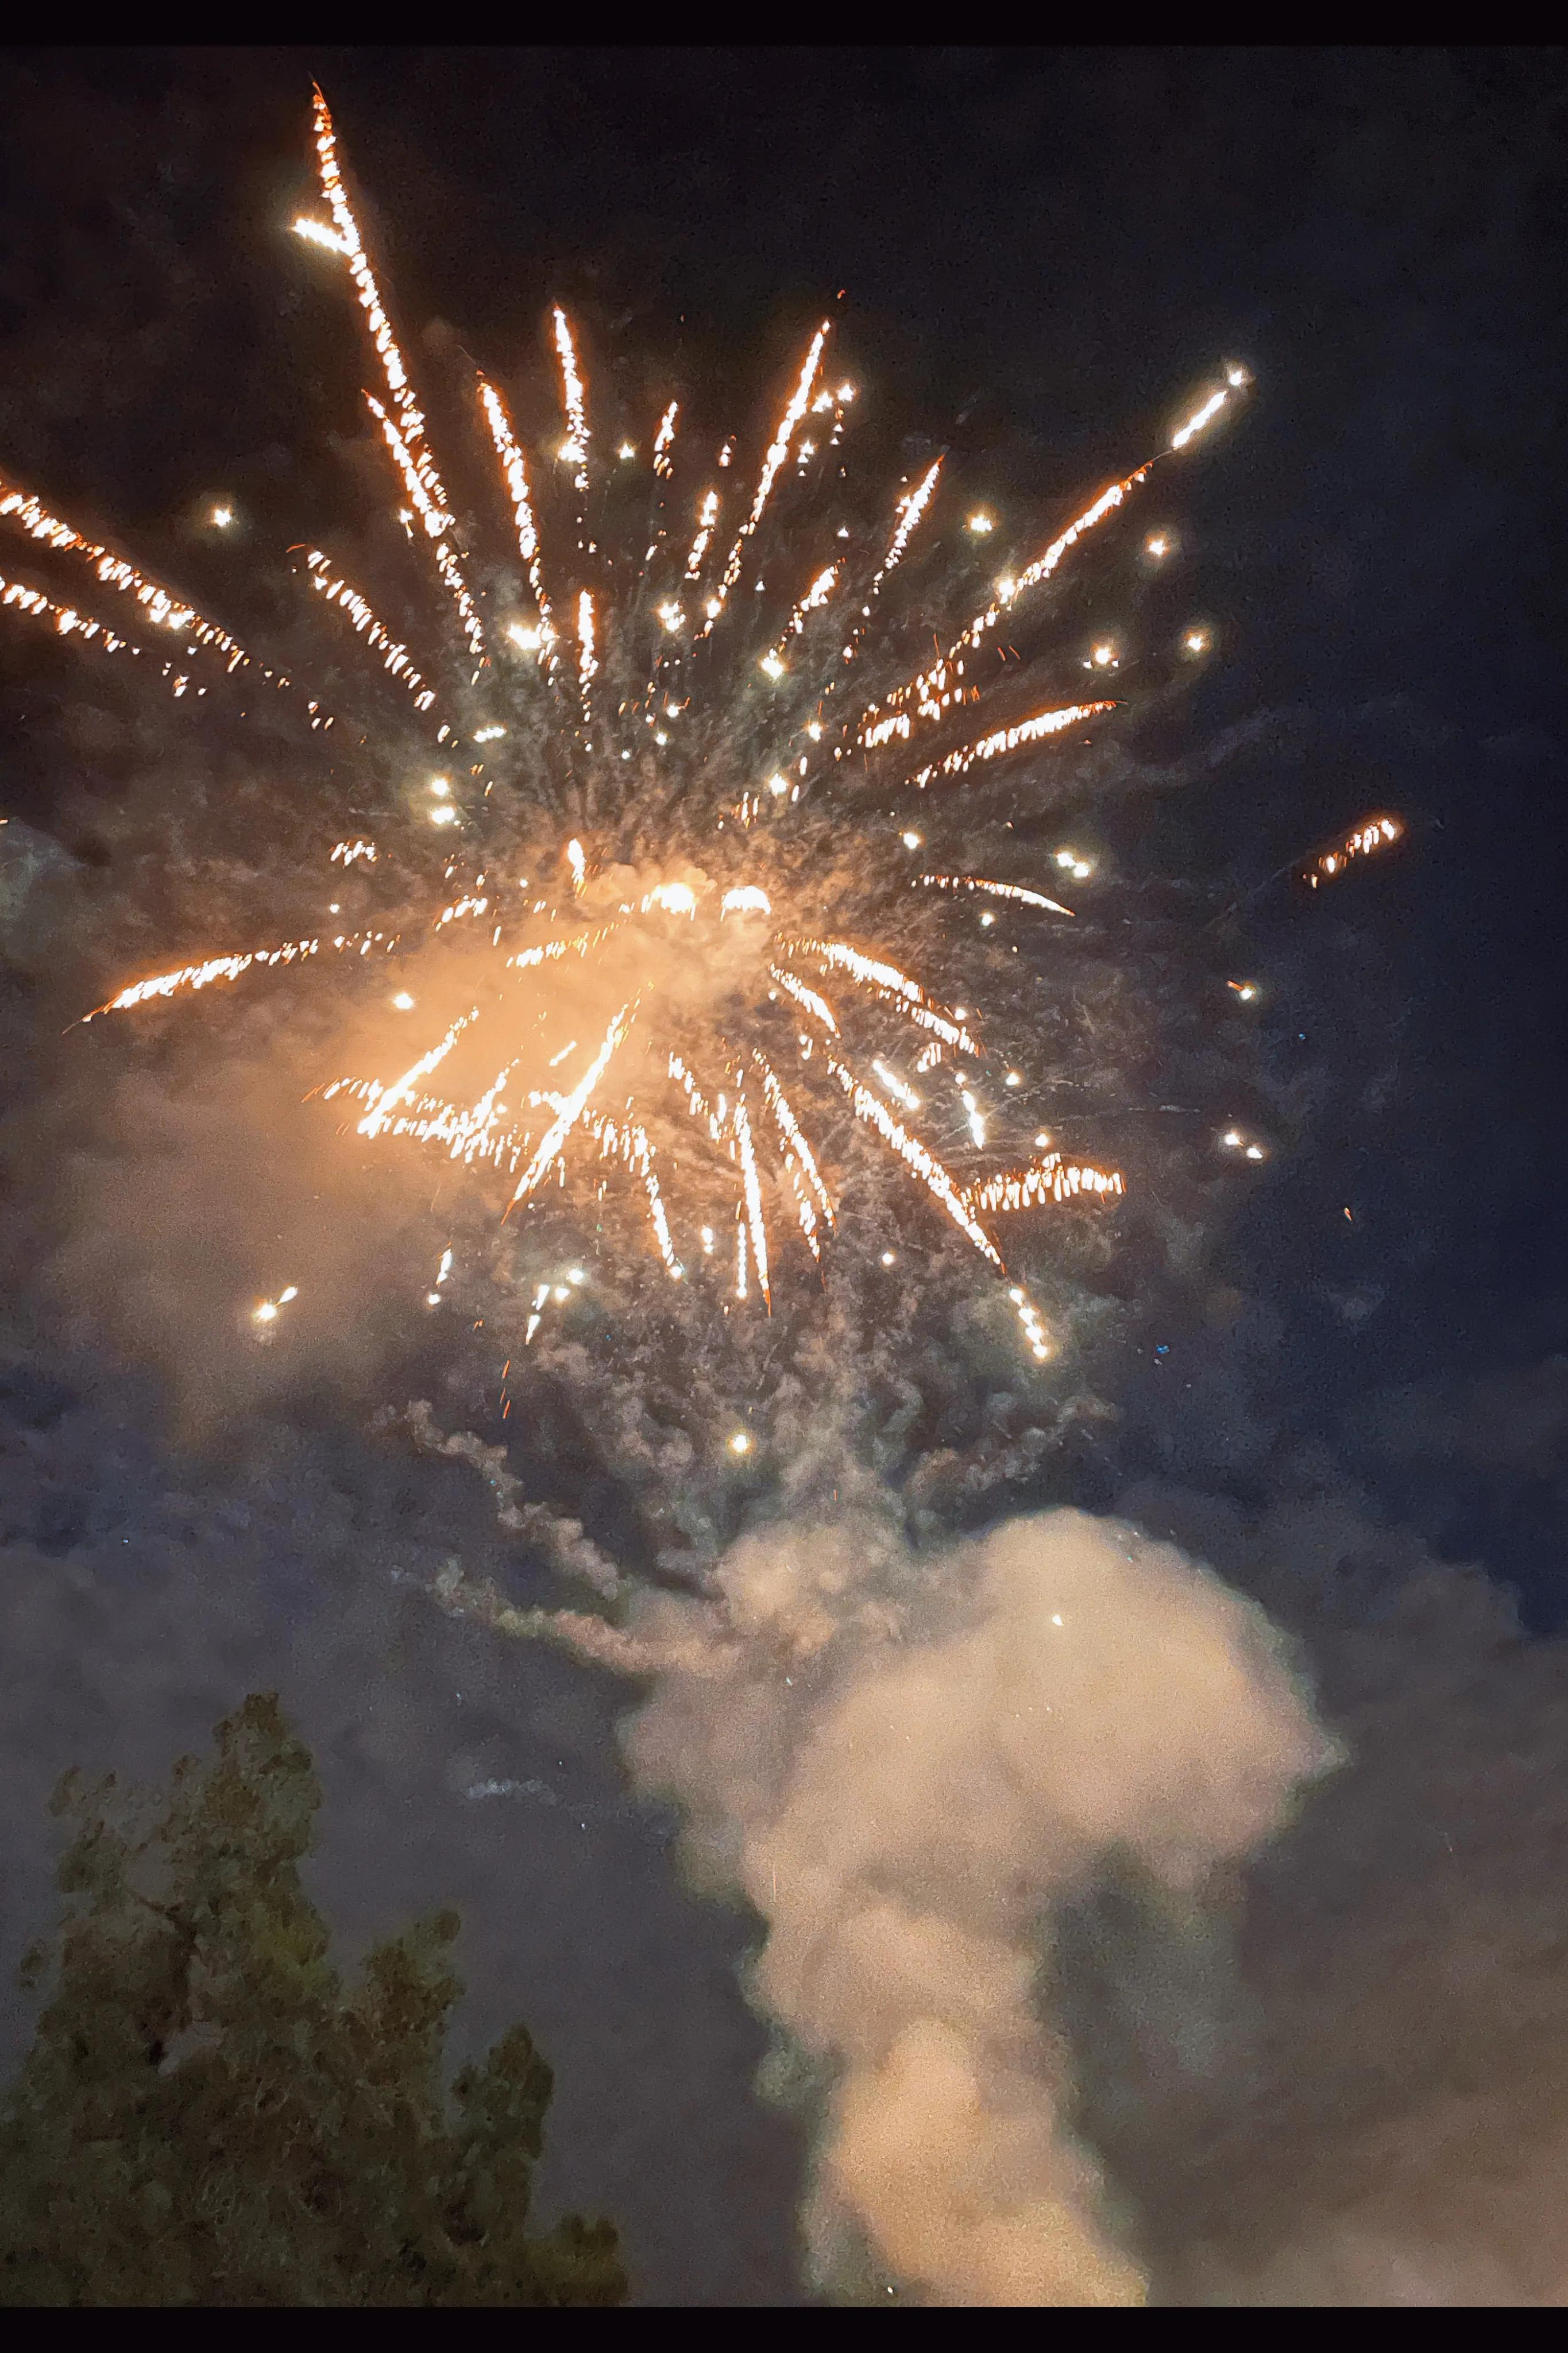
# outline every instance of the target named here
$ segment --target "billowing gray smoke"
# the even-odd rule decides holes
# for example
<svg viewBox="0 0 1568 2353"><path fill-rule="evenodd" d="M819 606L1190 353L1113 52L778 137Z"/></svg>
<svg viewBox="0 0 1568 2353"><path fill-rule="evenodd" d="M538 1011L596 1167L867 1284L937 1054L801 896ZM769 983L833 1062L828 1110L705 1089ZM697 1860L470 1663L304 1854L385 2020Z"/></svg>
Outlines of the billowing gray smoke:
<svg viewBox="0 0 1568 2353"><path fill-rule="evenodd" d="M820 2074L824 2120L806 2228L818 2274L831 2284L944 2304L1103 2304L1139 2300L1144 2281L1108 2222L1095 2159L1074 2137L1068 2047L1040 2001L1055 1912L1115 1856L1184 1896L1266 1841L1332 1756L1260 1611L1174 1548L1072 1511L1016 1519L942 1554L916 1556L875 1520L786 1526L747 1535L720 1566L722 1608L657 1596L639 1602L631 1630L668 1666L627 1730L628 1755L642 1783L676 1794L687 1812L689 1859L707 1882L739 1886L768 1924L752 1993Z"/></svg>

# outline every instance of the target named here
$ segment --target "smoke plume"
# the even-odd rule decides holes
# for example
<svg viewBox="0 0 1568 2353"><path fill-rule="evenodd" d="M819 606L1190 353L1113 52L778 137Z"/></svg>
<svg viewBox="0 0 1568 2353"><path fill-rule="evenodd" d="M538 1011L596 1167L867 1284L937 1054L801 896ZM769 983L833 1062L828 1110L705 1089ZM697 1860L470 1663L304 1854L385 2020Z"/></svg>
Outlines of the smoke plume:
<svg viewBox="0 0 1568 2353"><path fill-rule="evenodd" d="M717 1572L721 1604L647 1596L632 1620L649 1654L671 1660L626 1735L635 1774L686 1809L688 1858L702 1880L741 1889L768 1926L751 1988L814 2082L822 2124L805 2225L817 2275L838 2291L952 2305L1096 2305L1140 2301L1145 2282L1119 2239L1094 2156L1075 2136L1068 2042L1048 2013L1052 1918L1107 1864L1124 1858L1179 1897L1196 1898L1219 1870L1253 1852L1289 1815L1293 1793L1333 1759L1262 1613L1181 1553L1121 1525L1059 1510L1006 1523L980 1538L918 1557L886 1527L858 1519L767 1530L739 1541Z"/></svg>

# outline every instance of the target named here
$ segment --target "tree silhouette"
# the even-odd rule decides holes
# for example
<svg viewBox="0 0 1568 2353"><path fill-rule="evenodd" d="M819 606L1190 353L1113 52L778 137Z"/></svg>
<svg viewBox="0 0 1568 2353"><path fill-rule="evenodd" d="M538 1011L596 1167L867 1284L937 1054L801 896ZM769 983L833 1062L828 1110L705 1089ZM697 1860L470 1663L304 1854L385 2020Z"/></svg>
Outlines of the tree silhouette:
<svg viewBox="0 0 1568 2353"><path fill-rule="evenodd" d="M459 1985L447 1958L459 1925L453 1912L416 1924L371 1951L356 1981L346 1986L329 1958L329 1930L300 1882L321 1796L311 1758L273 1694L254 1695L217 1727L212 1759L183 1758L162 1796L66 1776L54 1800L75 1831L58 1874L66 1913L55 1946L28 1954L23 1979L49 1987L34 2042L0 2108L0 2302L28 2305L608 2305L626 2294L612 2226L569 2217L545 2236L529 2235L530 2189L552 2078L521 2024L445 2090L441 2059Z"/></svg>

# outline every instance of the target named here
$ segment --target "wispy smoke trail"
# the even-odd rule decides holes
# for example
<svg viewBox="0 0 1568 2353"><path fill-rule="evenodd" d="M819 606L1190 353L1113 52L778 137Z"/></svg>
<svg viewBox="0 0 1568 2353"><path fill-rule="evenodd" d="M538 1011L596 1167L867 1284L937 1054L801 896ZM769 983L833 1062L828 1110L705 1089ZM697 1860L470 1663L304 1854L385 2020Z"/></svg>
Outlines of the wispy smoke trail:
<svg viewBox="0 0 1568 2353"><path fill-rule="evenodd" d="M875 1520L798 1525L745 1536L719 1567L717 1603L644 1596L630 1620L645 1659L669 1662L626 1735L637 1778L683 1804L689 1859L705 1880L740 1887L768 1925L752 1989L827 2086L806 2230L818 2275L832 2287L952 2305L1090 2305L1140 2301L1145 2283L1107 2221L1095 2158L1074 2138L1068 2045L1039 2008L1054 1912L1114 1855L1129 1856L1165 1887L1194 1895L1218 1866L1247 1855L1286 1820L1295 1790L1332 1757L1260 1611L1180 1553L1118 1525L1064 1511L1015 1520L938 1556L916 1556Z"/></svg>

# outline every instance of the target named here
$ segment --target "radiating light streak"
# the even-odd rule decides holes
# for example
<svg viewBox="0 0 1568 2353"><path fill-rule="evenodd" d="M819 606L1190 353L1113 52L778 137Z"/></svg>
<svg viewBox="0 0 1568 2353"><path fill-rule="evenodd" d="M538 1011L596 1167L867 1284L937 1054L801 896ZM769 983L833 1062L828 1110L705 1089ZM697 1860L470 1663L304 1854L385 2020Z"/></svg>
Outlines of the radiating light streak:
<svg viewBox="0 0 1568 2353"><path fill-rule="evenodd" d="M906 779L909 785L924 788L932 779L963 775L976 762L987 762L1035 742L1046 740L1118 707L1113 702L1102 701L1044 711L958 748Z"/></svg>
<svg viewBox="0 0 1568 2353"><path fill-rule="evenodd" d="M921 481L899 504L899 522L881 565L872 582L873 594L879 589L884 580L900 564L912 533L927 511L941 474L942 461L939 459L932 463Z"/></svg>
<svg viewBox="0 0 1568 2353"><path fill-rule="evenodd" d="M916 1178L925 1186L978 1251L1000 1271L1005 1270L1003 1260L944 1168L918 1139L911 1136L872 1092L829 1053L827 1065L850 1098L857 1115L878 1130L891 1150Z"/></svg>
<svg viewBox="0 0 1568 2353"><path fill-rule="evenodd" d="M573 1127L576 1124L593 1092L626 1035L635 1014L635 1000L628 1000L612 1019L600 1048L577 1085L566 1098L555 1121L545 1134L508 1205L508 1211L529 1197L554 1162Z"/></svg>
<svg viewBox="0 0 1568 2353"><path fill-rule="evenodd" d="M85 1023L105 1013L126 1011L158 998L167 998L184 990L198 991L218 980L234 981L248 970L285 966L317 955L324 945L339 953L353 948L365 955L374 944L392 950L399 935L377 931L339 935L324 942L320 936L289 942L273 948L222 955L158 975L123 988L118 995L82 1018Z"/></svg>
<svg viewBox="0 0 1568 2353"><path fill-rule="evenodd" d="M681 1056L672 1051L668 1058L668 1071L680 1087L692 1117L709 1124L714 1142L720 1139L720 1126L717 1119Z"/></svg>
<svg viewBox="0 0 1568 2353"><path fill-rule="evenodd" d="M526 568L541 625L541 634L548 649L554 634L549 599L543 585L539 538L523 458L512 433L505 406L495 387L481 376L479 380L480 398L511 502L520 554Z"/></svg>
<svg viewBox="0 0 1568 2353"><path fill-rule="evenodd" d="M688 554L684 576L689 581L699 580L703 561L711 539L720 507L720 494L716 489L706 493L699 513L698 527Z"/></svg>
<svg viewBox="0 0 1568 2353"><path fill-rule="evenodd" d="M321 184L396 414L402 439L426 499L442 516L441 529L450 522L444 489L424 438L424 418L414 399L405 365L395 338L346 194L337 159L335 133L328 106L318 86L314 91L315 142Z"/></svg>
<svg viewBox="0 0 1568 2353"><path fill-rule="evenodd" d="M784 1140L785 1163L795 1190L803 1231L815 1258L820 1259L820 1246L816 1237L816 1212L801 1188L799 1179L804 1176L829 1228L835 1224L834 1206L808 1141L773 1069L760 1050L753 1049L752 1060L761 1073L764 1096Z"/></svg>
<svg viewBox="0 0 1568 2353"><path fill-rule="evenodd" d="M81 614L73 607L61 605L24 584L8 582L0 575L0 607L51 626L61 638L79 637L82 642L108 653L126 652L138 659L148 650L115 632L106 624ZM154 653L152 657L169 681L175 699L182 698L190 684L189 679Z"/></svg>
<svg viewBox="0 0 1568 2353"><path fill-rule="evenodd" d="M865 724L879 709L897 710L913 698L920 716L934 720L947 705L942 697L949 689L948 667L968 648L977 645L1017 599L1050 577L1071 547L1087 533L1121 507L1129 491L1147 479L1147 465L1100 492L1027 567L1010 580L1008 596L996 597L977 614L931 670L921 673L892 691L884 705L873 704L863 716L858 740L868 744L876 733Z"/></svg>
<svg viewBox="0 0 1568 2353"><path fill-rule="evenodd" d="M1014 884L972 876L926 874L917 878L917 887L931 887L946 892L971 892L987 894L1070 917L1073 912L1042 893Z"/></svg>
<svg viewBox="0 0 1568 2353"><path fill-rule="evenodd" d="M763 664L765 669L770 660L781 664L784 648L788 637L803 634L807 615L825 605L833 593L840 570L839 565L835 564L823 568L810 584L794 608L783 635Z"/></svg>
<svg viewBox="0 0 1568 2353"><path fill-rule="evenodd" d="M348 258L349 249L341 237L323 224L306 216L299 216L291 225L293 233L304 240L310 242L340 258Z"/></svg>
<svg viewBox="0 0 1568 2353"><path fill-rule="evenodd" d="M921 1108L921 1098L879 1058L872 1062L872 1071L883 1087L909 1110L913 1111Z"/></svg>
<svg viewBox="0 0 1568 2353"><path fill-rule="evenodd" d="M667 478L674 470L668 453L674 438L679 403L672 400L662 417L653 445L652 460L656 474Z"/></svg>
<svg viewBox="0 0 1568 2353"><path fill-rule="evenodd" d="M552 311L554 339L562 372L563 405L569 429L569 441L563 453L577 469L574 476L574 486L580 493L587 490L587 468L590 437L586 416L584 389L576 357L570 324L559 305Z"/></svg>
<svg viewBox="0 0 1568 2353"><path fill-rule="evenodd" d="M413 696L416 708L423 712L431 709L437 698L412 663L405 647L393 639L364 597L346 581L330 570L330 559L320 550L311 550L305 558L312 587L330 604L339 607L369 649L379 655L383 667Z"/></svg>
<svg viewBox="0 0 1568 2353"><path fill-rule="evenodd" d="M752 505L737 535L726 565L716 599L721 607L740 574L746 540L753 534L763 515L779 470L786 457L795 427L805 413L830 326L826 321L816 332L801 369L796 386L780 419L775 435L765 456ZM710 611L702 636L708 636L717 616Z"/></svg>
<svg viewBox="0 0 1568 2353"><path fill-rule="evenodd" d="M585 956L590 949L599 944L620 926L612 923L598 926L568 941L552 941L520 951L506 959L507 969L525 970L560 960L572 954Z"/></svg>
<svg viewBox="0 0 1568 2353"><path fill-rule="evenodd" d="M682 1271L672 1242L666 1210L654 1166L655 1149L642 1126L621 1124L608 1118L589 1121L591 1130L600 1141L602 1153L615 1153L642 1178L658 1248L668 1271L677 1278Z"/></svg>
<svg viewBox="0 0 1568 2353"><path fill-rule="evenodd" d="M854 979L893 991L915 1004L925 1005L926 999L921 986L895 967L868 956L847 943L807 938L787 940L781 944L788 953L806 955L848 973Z"/></svg>
<svg viewBox="0 0 1568 2353"><path fill-rule="evenodd" d="M1020 1170L998 1173L964 1191L964 1199L975 1213L1015 1212L1037 1206L1048 1198L1059 1204L1082 1196L1120 1197L1125 1192L1124 1181L1119 1171L1103 1171L1090 1166L1064 1162L1059 1153L1051 1152L1041 1161Z"/></svg>
<svg viewBox="0 0 1568 2353"><path fill-rule="evenodd" d="M788 953L808 955L845 971L859 985L877 993L903 1018L929 1030L962 1050L977 1054L981 1049L959 1019L951 1019L930 1005L919 985L893 967L868 957L847 944L791 939L780 944Z"/></svg>
<svg viewBox="0 0 1568 2353"><path fill-rule="evenodd" d="M921 673L893 691L883 704L874 703L862 714L858 739L863 745L868 742L867 724L883 709L896 710L913 698L922 717L935 719L945 706L942 697L947 666L968 647L976 646L1019 598L1047 580L1078 541L1121 506L1130 491L1148 480L1152 459L1100 492L1027 567L1008 580L1006 596L999 596L975 617L930 671ZM1232 368L1227 374L1227 385L1207 398L1172 438L1172 450L1181 449L1205 428L1228 400L1230 391L1247 382L1244 371Z"/></svg>
<svg viewBox="0 0 1568 2353"><path fill-rule="evenodd" d="M743 1094L735 1103L731 1116L739 1146L747 1215L758 1286L771 1314L771 1291L763 1204L751 1128Z"/></svg>
<svg viewBox="0 0 1568 2353"><path fill-rule="evenodd" d="M826 1000L791 972L778 965L769 965L770 976L831 1035L838 1035L837 1022Z"/></svg>
<svg viewBox="0 0 1568 2353"><path fill-rule="evenodd" d="M425 440L423 416L414 399L405 365L394 335L345 190L336 155L336 140L330 112L319 87L314 91L315 141L321 183L397 417L395 431L405 462L419 486L421 511L439 519L426 527L438 533L451 523L445 491ZM451 582L447 567L439 567L450 591Z"/></svg>
<svg viewBox="0 0 1568 2353"><path fill-rule="evenodd" d="M1238 388L1247 381L1244 372L1233 368L1228 375L1226 385L1212 393L1173 435L1170 445L1172 451L1179 451L1204 431L1227 403L1232 390Z"/></svg>
<svg viewBox="0 0 1568 2353"><path fill-rule="evenodd" d="M579 690L584 723L591 720L590 687L599 667L595 649L595 618L591 593L585 588L579 593L577 614L577 630L579 644Z"/></svg>
<svg viewBox="0 0 1568 2353"><path fill-rule="evenodd" d="M381 1134L394 1111L406 1100L418 1080L427 1075L445 1060L464 1030L479 1018L479 1009L477 1006L453 1022L439 1041L408 1068L392 1086L377 1093L374 1107L359 1124L358 1133L370 1139Z"/></svg>
<svg viewBox="0 0 1568 2353"><path fill-rule="evenodd" d="M885 580L900 563L911 535L928 510L942 470L942 460L939 459L931 464L919 484L897 503L896 512L899 518L891 539L868 593L868 604L875 604ZM841 659L852 659L871 616L863 609L841 651Z"/></svg>
<svg viewBox="0 0 1568 2353"><path fill-rule="evenodd" d="M431 497L416 459L397 424L375 397L366 392L363 397L381 426L383 437L425 525L428 546L439 575L455 606L472 655L477 660L484 659L484 637L480 620L459 565L444 534L452 519Z"/></svg>
<svg viewBox="0 0 1568 2353"><path fill-rule="evenodd" d="M53 551L73 555L89 565L101 585L130 596L142 606L154 626L223 657L230 672L251 665L253 659L237 640L184 600L102 543L88 538L43 506L37 497L0 475L0 519L6 519ZM290 681L274 670L258 662L259 674L280 688ZM17 590L17 599L37 592Z"/></svg>

